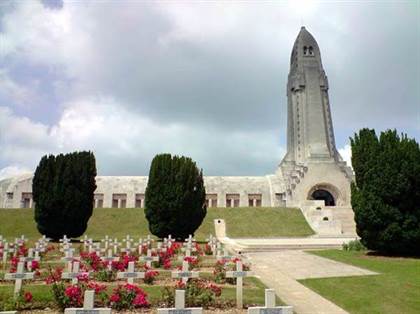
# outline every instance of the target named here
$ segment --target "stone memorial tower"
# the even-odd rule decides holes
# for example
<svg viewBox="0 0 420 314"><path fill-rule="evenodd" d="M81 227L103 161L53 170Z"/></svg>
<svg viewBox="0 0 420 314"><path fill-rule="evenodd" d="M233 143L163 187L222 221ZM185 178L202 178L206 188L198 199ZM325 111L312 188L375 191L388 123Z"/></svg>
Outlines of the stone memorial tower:
<svg viewBox="0 0 420 314"><path fill-rule="evenodd" d="M290 62L290 71L288 76L287 93L288 104L287 145L287 153L278 167L277 175L282 176L286 186L285 197L287 206L301 206L304 200L324 200L327 206L348 206L350 202L350 185L353 175L351 168L347 166L336 149L328 92L328 80L323 68L319 46L314 38L306 29L302 27L293 46Z"/></svg>

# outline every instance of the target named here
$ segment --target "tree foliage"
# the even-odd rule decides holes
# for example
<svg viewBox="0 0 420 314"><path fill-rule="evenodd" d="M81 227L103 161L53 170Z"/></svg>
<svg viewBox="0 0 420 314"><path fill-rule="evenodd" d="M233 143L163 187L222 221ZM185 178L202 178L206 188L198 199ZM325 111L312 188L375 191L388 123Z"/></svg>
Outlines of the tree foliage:
<svg viewBox="0 0 420 314"><path fill-rule="evenodd" d="M59 239L65 235L69 237L77 237L83 234L86 230L88 221L92 214L93 208L93 194L96 188L95 178L96 176L96 167L94 154L90 152L75 152L64 155L62 154L56 156L52 155L42 157L40 162L35 171L33 182L33 197L35 204L35 220L37 224L38 231L42 234L53 239Z"/></svg>
<svg viewBox="0 0 420 314"><path fill-rule="evenodd" d="M355 215L357 232L362 242L367 248L393 254L420 254L420 152L419 145L414 139L410 139L405 135L399 136L395 130L382 132L378 138L374 130L363 129L351 139L352 155L352 163L355 173L356 182L352 184L352 195L351 200Z"/></svg>
<svg viewBox="0 0 420 314"><path fill-rule="evenodd" d="M149 228L151 233L161 238L166 237L170 234L174 237L182 239L195 232L201 224L207 212L205 201L205 190L202 171L197 168L196 164L192 159L185 157L172 156L169 154L161 154L154 157L150 169L147 188L145 194L145 211L146 217L149 223Z"/></svg>

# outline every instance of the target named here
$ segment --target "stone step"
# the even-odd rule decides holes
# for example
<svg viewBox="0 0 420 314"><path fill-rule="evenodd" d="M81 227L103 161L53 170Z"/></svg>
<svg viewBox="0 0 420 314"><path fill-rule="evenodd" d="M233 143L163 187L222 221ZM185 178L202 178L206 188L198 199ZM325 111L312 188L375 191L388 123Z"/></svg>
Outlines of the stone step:
<svg viewBox="0 0 420 314"><path fill-rule="evenodd" d="M295 250L328 249L341 249L343 243L347 243L355 238L355 234L348 234L348 235L325 237L318 237L300 238L268 239L264 240L260 239L230 239L229 243L226 243L229 247L237 253L254 252L262 252L286 250Z"/></svg>
<svg viewBox="0 0 420 314"><path fill-rule="evenodd" d="M239 254L243 253L256 252L268 252L286 250L314 250L341 249L342 245L335 244L315 245L304 245L306 244L299 245L295 244L297 245L288 245L266 246L258 246L236 247L235 246L234 251ZM347 235L351 236L352 234L348 233Z"/></svg>

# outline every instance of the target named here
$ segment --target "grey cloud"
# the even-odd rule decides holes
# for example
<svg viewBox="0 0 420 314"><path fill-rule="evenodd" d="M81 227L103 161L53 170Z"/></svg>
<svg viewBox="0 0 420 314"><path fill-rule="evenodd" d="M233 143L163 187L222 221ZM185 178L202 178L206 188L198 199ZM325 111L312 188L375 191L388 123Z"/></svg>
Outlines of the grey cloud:
<svg viewBox="0 0 420 314"><path fill-rule="evenodd" d="M45 71L45 90L50 89L52 79L63 82L49 93L58 95L45 97L45 106L36 113L27 114L37 120L53 111L64 111L53 99L58 99L63 103L76 99L86 99L94 95L110 96L134 116L146 117L158 125L182 125L200 134L187 142L183 139L171 139L174 143L144 147L134 155L111 153L92 139L92 149L98 148L97 155L101 174L146 174L150 158L159 150L190 154L209 174L232 175L266 174L273 171L281 157L281 147L285 147L286 129L286 86L290 54L294 40L300 28L300 19L284 4L230 4L230 11L207 2L188 22L168 13L172 9L145 2L128 2L124 5L107 2L91 2L87 4L64 3L62 10L68 10L72 24L69 32L75 38L69 38L63 46L70 49L51 54L52 62L49 57L28 61L20 54L8 58L19 58L20 70L26 61L32 66L36 60L38 67L54 68L54 77ZM324 67L329 78L331 107L338 147L343 147L356 130L367 126L379 129L396 128L418 138L420 134L420 8L409 2L379 2L363 4L357 2L341 4L333 3L321 3L319 8L306 17L304 23L320 44ZM61 41L54 36L55 44L60 47ZM184 29L179 29L179 23L184 23ZM132 139L131 145L136 146L136 140ZM21 69L19 75L26 75Z"/></svg>

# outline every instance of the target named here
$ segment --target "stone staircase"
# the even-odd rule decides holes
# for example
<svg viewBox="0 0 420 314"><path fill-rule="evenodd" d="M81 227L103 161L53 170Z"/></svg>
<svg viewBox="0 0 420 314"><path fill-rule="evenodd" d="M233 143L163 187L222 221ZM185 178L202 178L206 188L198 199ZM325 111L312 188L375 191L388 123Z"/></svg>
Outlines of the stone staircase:
<svg viewBox="0 0 420 314"><path fill-rule="evenodd" d="M356 226L354 218L354 213L351 207L345 207L335 206L332 211L333 215L333 219L341 222L341 224L342 234L351 236L352 235L356 236Z"/></svg>
<svg viewBox="0 0 420 314"><path fill-rule="evenodd" d="M327 207L324 205L324 201L309 200L302 203L301 209L304 216L311 228L320 236L333 236L356 237L356 227L354 219L354 213L351 207L335 206Z"/></svg>

